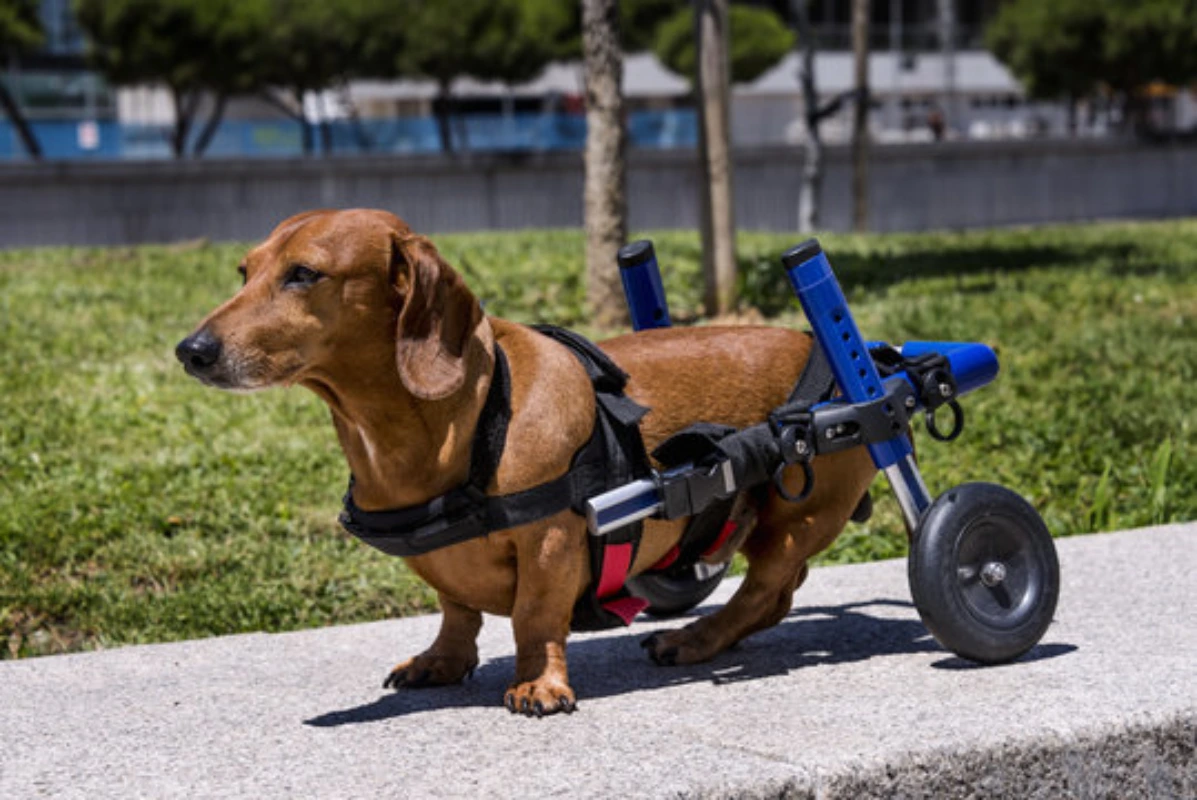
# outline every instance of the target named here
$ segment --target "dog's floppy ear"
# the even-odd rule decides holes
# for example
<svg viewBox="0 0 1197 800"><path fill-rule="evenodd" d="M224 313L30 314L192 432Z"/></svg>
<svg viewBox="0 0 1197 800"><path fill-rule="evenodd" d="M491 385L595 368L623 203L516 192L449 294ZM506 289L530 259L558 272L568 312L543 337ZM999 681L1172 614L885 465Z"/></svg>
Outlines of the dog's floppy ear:
<svg viewBox="0 0 1197 800"><path fill-rule="evenodd" d="M426 400L442 399L458 391L465 381L467 347L483 316L480 305L461 278L442 258L427 238L409 233L395 233L392 238L392 281L402 300L396 330L396 358L399 375L406 388L416 397Z"/></svg>

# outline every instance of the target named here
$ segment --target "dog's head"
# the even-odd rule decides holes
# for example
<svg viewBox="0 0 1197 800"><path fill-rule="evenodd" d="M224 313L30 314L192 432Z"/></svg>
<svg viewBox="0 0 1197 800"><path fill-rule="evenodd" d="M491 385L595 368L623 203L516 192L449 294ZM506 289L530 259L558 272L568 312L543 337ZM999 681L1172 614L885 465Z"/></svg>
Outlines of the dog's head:
<svg viewBox="0 0 1197 800"><path fill-rule="evenodd" d="M373 370L383 363L394 363L404 387L422 400L443 399L463 387L472 359L485 358L493 348L489 328L478 301L426 238L415 234L398 217L380 210L310 211L287 219L245 257L238 269L244 279L243 289L205 318L194 332L176 346L176 355L188 373L209 385L224 389L246 391L300 382L329 385L348 370Z"/></svg>

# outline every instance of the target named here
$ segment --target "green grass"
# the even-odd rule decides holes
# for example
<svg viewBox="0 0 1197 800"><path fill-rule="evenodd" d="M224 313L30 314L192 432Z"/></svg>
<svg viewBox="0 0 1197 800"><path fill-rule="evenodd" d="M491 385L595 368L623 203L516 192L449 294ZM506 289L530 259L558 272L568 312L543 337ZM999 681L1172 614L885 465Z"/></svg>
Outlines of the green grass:
<svg viewBox="0 0 1197 800"><path fill-rule="evenodd" d="M54 249L0 253L0 653L7 657L254 630L277 630L383 617L432 609L433 595L400 564L349 539L334 524L346 473L324 406L301 389L237 397L202 388L175 366L171 348L207 310L236 289L240 246L195 246L102 250ZM964 401L969 422L962 438L949 446L918 437L924 473L933 490L970 479L1002 482L1028 496L1057 535L1197 518L1197 416L1192 398L1197 369L1197 221L933 235L825 236L823 242L869 338L983 340L999 348L1003 372L998 382ZM495 315L568 324L591 334L581 305L582 236L574 231L434 237ZM802 325L776 257L796 236L742 234L739 241L744 295L783 325ZM821 561L842 562L901 555L906 545L897 510L880 481L876 516L866 526L851 526ZM694 322L700 294L697 235L673 232L654 236L676 319Z"/></svg>

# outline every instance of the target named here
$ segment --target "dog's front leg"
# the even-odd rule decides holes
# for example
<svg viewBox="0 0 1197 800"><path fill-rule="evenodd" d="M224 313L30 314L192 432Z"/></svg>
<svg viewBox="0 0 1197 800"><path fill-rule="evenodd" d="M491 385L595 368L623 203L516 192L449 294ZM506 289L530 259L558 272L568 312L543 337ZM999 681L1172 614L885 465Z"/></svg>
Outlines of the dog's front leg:
<svg viewBox="0 0 1197 800"><path fill-rule="evenodd" d="M569 684L566 660L566 644L573 608L584 573L585 549L585 529L573 519L569 524L550 526L543 535L532 537L527 548L520 547L517 564L518 578L512 621L517 649L515 679L506 692L504 701L509 711L537 717L558 712L572 712L576 706L574 693Z"/></svg>
<svg viewBox="0 0 1197 800"><path fill-rule="evenodd" d="M482 616L480 612L461 605L441 593L439 597L443 613L440 631L434 643L424 652L396 666L384 681L384 688L415 688L459 683L473 672L478 663L478 652L476 639L482 625Z"/></svg>

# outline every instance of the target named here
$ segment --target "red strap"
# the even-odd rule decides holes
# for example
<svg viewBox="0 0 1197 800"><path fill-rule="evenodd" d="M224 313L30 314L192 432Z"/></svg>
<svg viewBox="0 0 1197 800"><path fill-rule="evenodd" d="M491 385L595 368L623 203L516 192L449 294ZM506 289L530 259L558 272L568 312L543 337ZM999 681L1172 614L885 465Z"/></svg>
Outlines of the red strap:
<svg viewBox="0 0 1197 800"><path fill-rule="evenodd" d="M631 564L633 552L633 544L629 542L621 544L609 544L604 548L603 565L596 593L600 599L616 593L624 587Z"/></svg>
<svg viewBox="0 0 1197 800"><path fill-rule="evenodd" d="M666 569L676 561L680 555L680 547L675 545L657 562L650 567L650 571L654 571Z"/></svg>
<svg viewBox="0 0 1197 800"><path fill-rule="evenodd" d="M720 549L736 530L739 525L734 521L729 519L723 526L715 542L701 555L708 556Z"/></svg>
<svg viewBox="0 0 1197 800"><path fill-rule="evenodd" d="M630 625L634 618L650 604L646 600L632 596L622 598L603 603L603 608L615 614L621 618L625 625Z"/></svg>

